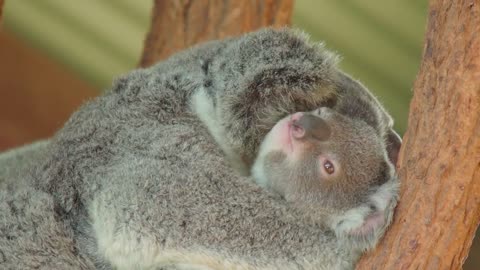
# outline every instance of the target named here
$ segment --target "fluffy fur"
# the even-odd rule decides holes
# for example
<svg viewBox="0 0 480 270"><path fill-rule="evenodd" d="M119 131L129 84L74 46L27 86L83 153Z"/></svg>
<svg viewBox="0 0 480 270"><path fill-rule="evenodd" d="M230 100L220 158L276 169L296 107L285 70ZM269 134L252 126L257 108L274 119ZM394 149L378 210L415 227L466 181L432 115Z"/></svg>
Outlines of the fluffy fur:
<svg viewBox="0 0 480 270"><path fill-rule="evenodd" d="M241 168L250 168L262 139L275 122L288 113L313 109L319 106L342 104L336 92L346 77L335 68L335 58L320 46L309 43L303 35L285 30L264 30L229 40L204 44L181 53L151 68L134 71L117 80L108 93L84 105L64 126L49 143L34 169L20 175L6 174L0 197L0 267L8 269L112 269L351 269L361 253L376 242L381 233L366 244L355 244L336 235L337 230L320 223L271 194L231 168L224 156L223 150L231 161L243 162ZM203 116L206 125L189 109L193 103L193 111L213 113L213 120ZM390 118L379 109L372 118L383 120ZM363 97L364 87L353 81L348 86L360 89L359 96ZM10 188L18 177L28 185ZM386 134L392 123L379 127L379 133ZM213 137L223 139L220 150ZM206 126L211 130L219 125L212 138ZM391 212L395 199L386 209ZM384 188L396 194L396 188ZM208 110L205 104L211 104L212 111Z"/></svg>

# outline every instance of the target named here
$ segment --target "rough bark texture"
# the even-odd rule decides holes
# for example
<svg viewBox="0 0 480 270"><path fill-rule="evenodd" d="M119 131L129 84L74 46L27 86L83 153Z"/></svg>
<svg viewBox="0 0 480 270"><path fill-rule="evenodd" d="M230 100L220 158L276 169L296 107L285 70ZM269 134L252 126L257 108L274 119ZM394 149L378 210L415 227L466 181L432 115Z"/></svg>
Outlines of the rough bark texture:
<svg viewBox="0 0 480 270"><path fill-rule="evenodd" d="M356 269L460 269L467 256L476 229L480 220L480 34L480 3L474 0L466 1L430 0L429 17L422 63L414 88L414 96L410 106L408 128L400 155L399 164L402 187L400 204L397 208L393 225L380 245L373 253L364 256Z"/></svg>
<svg viewBox="0 0 480 270"><path fill-rule="evenodd" d="M175 52L203 41L222 38L240 34L268 26L280 27L285 25L289 25L293 8L293 0L267 0L263 1L249 0L230 1L220 0L174 0L170 1L155 0L152 16L152 25L149 33L146 38L143 55L140 62L140 66L145 67L165 58Z"/></svg>

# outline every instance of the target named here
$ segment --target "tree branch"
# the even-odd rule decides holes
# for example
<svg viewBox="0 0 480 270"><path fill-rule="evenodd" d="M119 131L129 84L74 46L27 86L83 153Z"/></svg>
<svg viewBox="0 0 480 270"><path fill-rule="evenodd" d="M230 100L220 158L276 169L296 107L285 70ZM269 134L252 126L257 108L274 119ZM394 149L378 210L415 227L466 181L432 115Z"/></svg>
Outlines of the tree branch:
<svg viewBox="0 0 480 270"><path fill-rule="evenodd" d="M1 22L3 11L4 0L0 0L0 22Z"/></svg>
<svg viewBox="0 0 480 270"><path fill-rule="evenodd" d="M397 208L393 225L375 251L363 257L356 269L460 269L467 256L477 227L480 221L480 48L480 3L473 1L431 0L422 64L414 88L414 96L411 102L408 126L401 152L398 166L402 185L400 204Z"/></svg>
<svg viewBox="0 0 480 270"><path fill-rule="evenodd" d="M213 0L174 0L170 1L155 0L152 15L152 23L150 31L146 38L143 55L140 62L140 66L145 67L165 58L173 53L203 41L219 39L252 31L265 26L272 26L276 27L289 25L293 7L293 0L237 1Z"/></svg>

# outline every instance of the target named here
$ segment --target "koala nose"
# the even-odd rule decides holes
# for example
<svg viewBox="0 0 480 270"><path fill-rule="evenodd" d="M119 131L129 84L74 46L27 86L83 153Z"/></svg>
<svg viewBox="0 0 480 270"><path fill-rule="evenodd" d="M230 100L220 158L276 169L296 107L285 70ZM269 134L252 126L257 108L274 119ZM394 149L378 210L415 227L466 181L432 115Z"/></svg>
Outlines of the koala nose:
<svg viewBox="0 0 480 270"><path fill-rule="evenodd" d="M325 120L319 117L309 113L303 113L299 116L298 113L292 116L292 136L297 139L304 139L313 138L322 141L329 139L331 132L330 127Z"/></svg>

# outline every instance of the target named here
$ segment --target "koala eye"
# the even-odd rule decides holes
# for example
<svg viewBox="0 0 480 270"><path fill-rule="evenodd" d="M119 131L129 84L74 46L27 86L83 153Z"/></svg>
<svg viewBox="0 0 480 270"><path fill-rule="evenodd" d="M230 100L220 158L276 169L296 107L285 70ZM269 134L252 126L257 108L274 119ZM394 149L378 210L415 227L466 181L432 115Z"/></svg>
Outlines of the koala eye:
<svg viewBox="0 0 480 270"><path fill-rule="evenodd" d="M328 160L325 160L323 164L323 166L325 170L328 174L332 174L336 171L335 170L334 166L332 162Z"/></svg>
<svg viewBox="0 0 480 270"><path fill-rule="evenodd" d="M322 176L328 178L333 177L338 174L341 170L341 165L337 156L333 154L322 153L318 156L319 162L317 163Z"/></svg>

